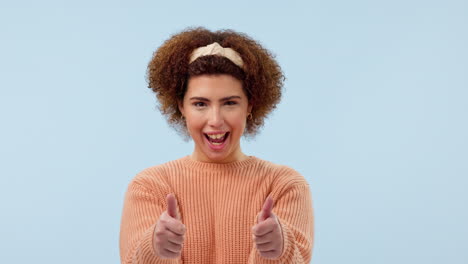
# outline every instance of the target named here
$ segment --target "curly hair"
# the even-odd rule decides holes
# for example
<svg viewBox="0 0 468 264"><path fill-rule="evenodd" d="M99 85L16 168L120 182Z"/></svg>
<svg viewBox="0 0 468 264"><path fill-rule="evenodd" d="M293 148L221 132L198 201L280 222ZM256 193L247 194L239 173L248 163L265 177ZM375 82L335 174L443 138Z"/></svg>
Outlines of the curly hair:
<svg viewBox="0 0 468 264"><path fill-rule="evenodd" d="M171 126L188 137L188 131L181 112L178 108L178 102L182 101L187 90L187 84L190 77L205 74L229 74L242 82L244 91L252 105L252 118L248 118L243 136L255 136L264 124L264 120L270 112L275 109L281 98L284 76L280 67L274 58L273 54L247 35L243 33L228 29L213 32L203 27L189 27L173 35L167 40L154 52L151 60L148 65L147 74L148 87L155 93L160 104L159 109ZM230 48L239 53L244 63L243 70L226 57L215 55L202 56L189 64L189 58L194 49L211 44L216 41L223 47Z"/></svg>

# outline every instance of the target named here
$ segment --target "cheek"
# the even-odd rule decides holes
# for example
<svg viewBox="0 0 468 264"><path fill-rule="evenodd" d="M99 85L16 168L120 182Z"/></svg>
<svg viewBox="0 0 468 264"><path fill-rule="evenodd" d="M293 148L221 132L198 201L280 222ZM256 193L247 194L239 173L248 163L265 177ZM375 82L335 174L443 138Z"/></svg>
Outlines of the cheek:
<svg viewBox="0 0 468 264"><path fill-rule="evenodd" d="M191 114L186 117L186 121L187 127L189 131L192 135L193 136L197 137L197 136L200 132L204 130L204 127L206 123L205 120L202 115L198 114L198 116L195 112L195 114Z"/></svg>
<svg viewBox="0 0 468 264"><path fill-rule="evenodd" d="M239 115L234 118L231 119L231 123L230 123L232 127L236 129L238 133L242 133L243 131L243 129L246 125L246 121L243 117L243 115Z"/></svg>
<svg viewBox="0 0 468 264"><path fill-rule="evenodd" d="M197 130L201 129L202 127L201 122L199 120L195 119L188 119L186 120L187 124L187 127L191 130L195 132Z"/></svg>

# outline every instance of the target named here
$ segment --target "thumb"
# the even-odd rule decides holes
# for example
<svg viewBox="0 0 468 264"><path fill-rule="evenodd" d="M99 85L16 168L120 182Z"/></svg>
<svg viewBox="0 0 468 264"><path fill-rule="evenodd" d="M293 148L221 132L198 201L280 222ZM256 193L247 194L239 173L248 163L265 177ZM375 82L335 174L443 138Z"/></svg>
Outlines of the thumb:
<svg viewBox="0 0 468 264"><path fill-rule="evenodd" d="M177 211L177 201L173 193L169 194L168 194L166 198L168 206L167 211L168 215L174 218L179 219L181 219L180 218Z"/></svg>
<svg viewBox="0 0 468 264"><path fill-rule="evenodd" d="M259 216L259 222L263 221L269 217L271 216L272 212L273 205L274 201L273 198L269 197L268 197L265 202L263 206L262 210Z"/></svg>

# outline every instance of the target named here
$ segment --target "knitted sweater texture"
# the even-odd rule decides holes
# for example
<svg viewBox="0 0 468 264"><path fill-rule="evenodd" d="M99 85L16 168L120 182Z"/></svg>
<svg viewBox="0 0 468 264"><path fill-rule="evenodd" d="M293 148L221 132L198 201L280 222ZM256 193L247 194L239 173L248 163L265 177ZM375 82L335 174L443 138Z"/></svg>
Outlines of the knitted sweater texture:
<svg viewBox="0 0 468 264"><path fill-rule="evenodd" d="M251 156L244 160L223 164L201 162L185 157L142 170L131 180L125 194L120 231L120 251L121 263L131 264L175 264L188 263L205 264L214 263L218 264L231 263L236 264L311 263L314 229L314 219L311 194L308 182L299 172L285 165L280 165ZM162 259L155 253L153 241L155 227L160 215L167 210L166 195L174 193L178 203L178 208L182 223L186 226L185 242L180 257L176 259ZM275 260L265 258L260 255L252 238L252 228L257 222L257 218L268 195L274 199L273 213L278 217L283 236L283 250L281 256Z"/></svg>

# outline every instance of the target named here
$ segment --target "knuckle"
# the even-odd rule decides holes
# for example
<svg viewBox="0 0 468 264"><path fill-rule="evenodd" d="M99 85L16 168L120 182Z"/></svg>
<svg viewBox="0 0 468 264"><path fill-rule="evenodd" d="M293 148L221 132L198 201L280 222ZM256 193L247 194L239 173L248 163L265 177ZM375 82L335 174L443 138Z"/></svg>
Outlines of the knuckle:
<svg viewBox="0 0 468 264"><path fill-rule="evenodd" d="M158 237L164 236L166 234L165 230L159 229L158 228L155 232L155 235Z"/></svg>
<svg viewBox="0 0 468 264"><path fill-rule="evenodd" d="M180 236L178 240L179 243L183 243L185 240L185 236Z"/></svg>
<svg viewBox="0 0 468 264"><path fill-rule="evenodd" d="M157 254L162 258L168 259L171 258L177 258L180 254L180 252L173 252L169 250L165 249L163 249Z"/></svg>

